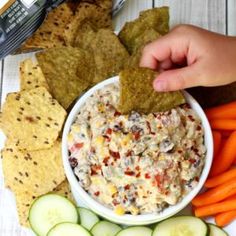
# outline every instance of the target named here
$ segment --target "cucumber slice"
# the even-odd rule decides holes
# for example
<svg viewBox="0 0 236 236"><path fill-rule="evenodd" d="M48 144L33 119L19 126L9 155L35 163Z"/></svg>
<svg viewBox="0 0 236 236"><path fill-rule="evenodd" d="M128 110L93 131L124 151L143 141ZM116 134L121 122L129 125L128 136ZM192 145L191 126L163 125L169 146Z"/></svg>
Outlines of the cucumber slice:
<svg viewBox="0 0 236 236"><path fill-rule="evenodd" d="M88 209L80 207L77 208L80 218L80 224L85 228L90 231L95 224L99 222L99 219L97 215Z"/></svg>
<svg viewBox="0 0 236 236"><path fill-rule="evenodd" d="M101 221L94 225L95 226L91 229L91 233L94 235L92 236L113 236L117 234L122 228L119 226L113 223L106 221Z"/></svg>
<svg viewBox="0 0 236 236"><path fill-rule="evenodd" d="M34 202L30 209L29 214L29 220L31 227L36 234L40 236L45 236L52 227L59 223L66 222L77 223L78 221L78 213L76 207L66 198L56 194L47 194L40 197L36 200Z"/></svg>
<svg viewBox="0 0 236 236"><path fill-rule="evenodd" d="M136 226L134 227L129 227L120 231L116 236L151 236L152 234L152 230L149 228L141 226Z"/></svg>
<svg viewBox="0 0 236 236"><path fill-rule="evenodd" d="M210 229L210 236L228 236L228 235L224 230L217 226L212 224L208 224Z"/></svg>
<svg viewBox="0 0 236 236"><path fill-rule="evenodd" d="M47 236L91 236L90 232L86 230L86 229L81 226L77 224L71 223L60 223L55 226L48 232Z"/></svg>
<svg viewBox="0 0 236 236"><path fill-rule="evenodd" d="M157 224L156 228L154 229L153 236L207 236L209 232L209 229L207 224L199 218L191 216L176 216L178 217L173 217L163 221L161 223Z"/></svg>

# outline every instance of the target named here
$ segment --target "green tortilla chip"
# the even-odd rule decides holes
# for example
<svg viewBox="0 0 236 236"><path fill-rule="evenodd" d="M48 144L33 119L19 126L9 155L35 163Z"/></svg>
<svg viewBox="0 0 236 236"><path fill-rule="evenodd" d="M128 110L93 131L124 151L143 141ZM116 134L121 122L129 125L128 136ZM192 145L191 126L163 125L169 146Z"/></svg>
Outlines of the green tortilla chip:
<svg viewBox="0 0 236 236"><path fill-rule="evenodd" d="M132 112L130 111L135 111L146 114L156 112L164 112L184 103L185 103L185 99L181 92L172 92L160 93L156 92L153 88L153 81L157 73L147 68L130 68L123 70L120 74L120 103L118 109L121 112L125 114Z"/></svg>
<svg viewBox="0 0 236 236"><path fill-rule="evenodd" d="M63 47L59 48L55 48L42 52L36 54L37 59L40 66L49 85L50 91L55 99L66 109L70 106L70 104L88 88L92 83L94 75L94 65L93 58L90 52L82 49L69 47Z"/></svg>
<svg viewBox="0 0 236 236"><path fill-rule="evenodd" d="M70 22L67 26L66 30L64 31L64 35L66 42L67 46L68 45L74 46L75 40L77 36L78 31L85 20L89 20L96 28L108 28L112 29L112 19L110 10L105 9L95 4L87 3L88 2L83 2L81 3L80 3L73 18L71 18Z"/></svg>
<svg viewBox="0 0 236 236"><path fill-rule="evenodd" d="M2 152L2 161L5 185L9 188L15 193L20 222L22 225L27 226L28 222L27 218L29 209L31 204L35 198L43 194L50 192L65 180L65 176L63 166L61 155L61 142L57 141L53 147L48 149L41 150L35 151L22 151L18 150L16 145L8 143Z"/></svg>
<svg viewBox="0 0 236 236"><path fill-rule="evenodd" d="M42 87L46 87L44 88L48 89L48 85L44 76L41 69L37 63L35 63L30 59L26 59L20 63L20 86L21 90L29 90L35 88Z"/></svg>
<svg viewBox="0 0 236 236"><path fill-rule="evenodd" d="M129 58L129 54L125 48L120 42L118 38L111 30L107 29L100 29L97 33L95 38L94 39L91 44L91 49L93 52L96 70L95 75L93 82L97 83L103 80L116 75L123 69L127 63Z"/></svg>
<svg viewBox="0 0 236 236"><path fill-rule="evenodd" d="M64 31L69 23L73 15L73 12L71 8L67 3L64 3L59 6L50 12L45 20L38 30L28 39L26 41L23 45L21 49L21 51L29 51L29 49L36 50L34 49L39 49L56 47L65 45L65 41L63 37Z"/></svg>
<svg viewBox="0 0 236 236"><path fill-rule="evenodd" d="M162 35L166 34L169 30L169 14L168 7L162 7L160 8L156 8L148 10L141 12L139 18L131 22L126 23L124 27L122 29L119 34L119 37L121 41L125 46L129 52L129 53L133 54L135 47L136 49L136 41L143 33L145 31L149 29L153 29L161 35Z"/></svg>
<svg viewBox="0 0 236 236"><path fill-rule="evenodd" d="M66 116L66 112L58 103L49 93L44 87L40 87L31 90L8 94L6 101L4 104L2 112L2 129L7 137L12 140L16 140L19 149L36 150L52 147L59 135Z"/></svg>
<svg viewBox="0 0 236 236"><path fill-rule="evenodd" d="M133 52L130 58L128 63L129 67L138 67L139 65L140 60L142 55L142 51L144 47L144 46L160 37L161 35L153 29L147 29L139 36L135 39L135 42Z"/></svg>

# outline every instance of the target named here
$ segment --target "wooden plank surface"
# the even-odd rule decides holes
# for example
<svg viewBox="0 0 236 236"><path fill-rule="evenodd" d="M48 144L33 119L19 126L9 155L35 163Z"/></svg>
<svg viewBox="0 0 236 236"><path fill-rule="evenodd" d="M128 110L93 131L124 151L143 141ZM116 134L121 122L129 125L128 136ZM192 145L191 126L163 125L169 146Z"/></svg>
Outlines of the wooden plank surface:
<svg viewBox="0 0 236 236"><path fill-rule="evenodd" d="M228 28L227 26L228 35L235 36L236 36L236 1L234 0L227 0L227 24Z"/></svg>
<svg viewBox="0 0 236 236"><path fill-rule="evenodd" d="M166 5L170 7L170 26L172 27L178 24L192 24L217 32L225 34L226 32L226 0L168 0L155 0L155 6L161 6Z"/></svg>
<svg viewBox="0 0 236 236"><path fill-rule="evenodd" d="M130 21L138 17L140 11L152 8L153 4L153 0L127 0L124 7L121 11L116 17L115 15L114 21L115 31L119 31L122 28L126 21Z"/></svg>

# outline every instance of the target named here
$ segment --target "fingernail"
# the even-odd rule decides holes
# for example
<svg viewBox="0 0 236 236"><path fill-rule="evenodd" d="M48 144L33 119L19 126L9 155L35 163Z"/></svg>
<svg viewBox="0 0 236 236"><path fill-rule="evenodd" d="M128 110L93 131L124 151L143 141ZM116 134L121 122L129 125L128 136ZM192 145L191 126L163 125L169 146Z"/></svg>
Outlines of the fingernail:
<svg viewBox="0 0 236 236"><path fill-rule="evenodd" d="M167 85L165 81L161 80L159 80L157 79L154 83L154 88L158 91L166 91L167 87Z"/></svg>

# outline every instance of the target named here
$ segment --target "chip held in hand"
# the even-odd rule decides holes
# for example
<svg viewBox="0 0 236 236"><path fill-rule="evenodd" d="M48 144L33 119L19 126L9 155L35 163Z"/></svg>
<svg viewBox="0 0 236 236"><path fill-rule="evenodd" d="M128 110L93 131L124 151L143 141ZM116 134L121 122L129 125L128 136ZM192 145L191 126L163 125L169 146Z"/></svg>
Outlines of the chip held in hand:
<svg viewBox="0 0 236 236"><path fill-rule="evenodd" d="M124 114L128 114L132 111L136 111L145 114L157 112L164 112L169 110L179 105L186 103L185 99L183 95L180 91L172 92L158 92L154 90L153 85L153 80L155 79L157 72L151 70L146 68L129 68L124 70L119 74L120 78L120 102L118 110Z"/></svg>

